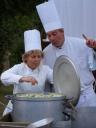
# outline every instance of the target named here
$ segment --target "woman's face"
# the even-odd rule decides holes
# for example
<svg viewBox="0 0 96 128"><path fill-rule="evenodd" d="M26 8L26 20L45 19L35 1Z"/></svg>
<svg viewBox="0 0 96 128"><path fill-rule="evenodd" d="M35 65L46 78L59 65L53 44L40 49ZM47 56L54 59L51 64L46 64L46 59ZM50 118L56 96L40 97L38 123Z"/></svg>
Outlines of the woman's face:
<svg viewBox="0 0 96 128"><path fill-rule="evenodd" d="M27 62L26 63L28 66L29 67L32 69L35 69L39 66L42 59L42 55L40 54L30 54L27 58Z"/></svg>

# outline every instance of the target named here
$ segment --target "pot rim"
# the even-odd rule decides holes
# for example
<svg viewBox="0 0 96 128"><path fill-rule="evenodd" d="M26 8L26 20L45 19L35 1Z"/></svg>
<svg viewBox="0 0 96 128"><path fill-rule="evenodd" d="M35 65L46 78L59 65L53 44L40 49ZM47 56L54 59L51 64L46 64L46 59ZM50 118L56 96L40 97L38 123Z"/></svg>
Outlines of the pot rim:
<svg viewBox="0 0 96 128"><path fill-rule="evenodd" d="M44 97L20 97L17 95L27 94L31 94L36 95L36 93L35 94L33 93L18 93L14 95L14 100L17 100L24 101L22 100L27 101L53 101L60 100L64 100L65 98L64 93L63 95L59 93L51 93L47 92L49 93L37 93L37 94L44 95ZM55 97L57 96L51 97L46 97L51 94L56 94L59 96Z"/></svg>
<svg viewBox="0 0 96 128"><path fill-rule="evenodd" d="M35 101L33 102L38 101L38 102L41 101L39 102L44 101L53 101L66 100L66 96L63 95L65 94L55 93L43 93L45 94L41 93L39 94L43 95L46 95L43 97L21 97L18 95L29 94L37 95L33 93L15 93L17 94L13 94L11 98L12 100L25 101ZM53 96L47 97L49 94L57 94L57 96L51 97ZM38 94L40 93L36 93Z"/></svg>

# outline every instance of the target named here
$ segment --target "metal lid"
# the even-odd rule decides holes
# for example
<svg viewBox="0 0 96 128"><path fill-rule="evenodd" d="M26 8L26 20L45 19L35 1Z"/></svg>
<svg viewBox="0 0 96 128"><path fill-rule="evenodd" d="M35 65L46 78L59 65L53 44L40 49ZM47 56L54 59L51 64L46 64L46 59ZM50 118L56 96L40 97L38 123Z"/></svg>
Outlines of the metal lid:
<svg viewBox="0 0 96 128"><path fill-rule="evenodd" d="M66 97L70 97L73 98L73 105L76 105L78 101L80 94L80 80L78 76L77 72L73 63L67 56L61 55L63 56L58 57L55 63L53 70L53 78L55 91L59 93L63 93Z"/></svg>

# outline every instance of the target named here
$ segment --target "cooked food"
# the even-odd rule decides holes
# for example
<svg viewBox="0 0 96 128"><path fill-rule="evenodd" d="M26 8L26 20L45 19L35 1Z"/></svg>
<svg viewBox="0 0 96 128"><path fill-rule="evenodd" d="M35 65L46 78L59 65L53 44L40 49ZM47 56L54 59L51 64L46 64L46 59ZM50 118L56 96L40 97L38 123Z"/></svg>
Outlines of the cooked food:
<svg viewBox="0 0 96 128"><path fill-rule="evenodd" d="M16 97L25 98L46 98L59 97L64 96L64 94L56 93L45 93L47 94L39 93L22 93L20 94L16 94Z"/></svg>

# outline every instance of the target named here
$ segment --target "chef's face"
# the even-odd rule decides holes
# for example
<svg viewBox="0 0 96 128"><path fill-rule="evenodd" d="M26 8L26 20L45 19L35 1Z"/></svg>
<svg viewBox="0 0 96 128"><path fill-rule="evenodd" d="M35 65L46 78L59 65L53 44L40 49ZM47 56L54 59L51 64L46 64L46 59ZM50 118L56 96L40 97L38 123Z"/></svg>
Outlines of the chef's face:
<svg viewBox="0 0 96 128"><path fill-rule="evenodd" d="M35 69L39 66L42 59L42 52L37 50L38 51L33 51L32 53L28 54L28 56L26 58L26 63L28 67L34 70Z"/></svg>
<svg viewBox="0 0 96 128"><path fill-rule="evenodd" d="M53 44L51 45L55 45L53 46L60 48L58 47L62 47L63 44L65 39L64 36L64 30L62 29L56 29L58 30L54 30L47 33L47 34L49 41Z"/></svg>

